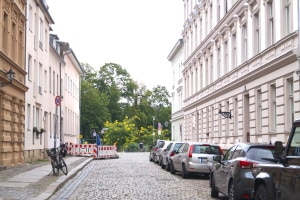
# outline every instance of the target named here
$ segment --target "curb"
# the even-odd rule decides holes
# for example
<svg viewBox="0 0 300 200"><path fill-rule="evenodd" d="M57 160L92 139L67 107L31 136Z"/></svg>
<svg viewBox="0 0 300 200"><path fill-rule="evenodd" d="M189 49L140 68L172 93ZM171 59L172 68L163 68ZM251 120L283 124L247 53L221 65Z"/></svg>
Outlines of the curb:
<svg viewBox="0 0 300 200"><path fill-rule="evenodd" d="M49 185L45 191L41 194L33 199L34 200L49 199L59 188L61 186L69 180L73 178L78 172L93 160L93 158L89 158L83 162L75 168L70 171L67 176L63 176L58 179L53 183Z"/></svg>

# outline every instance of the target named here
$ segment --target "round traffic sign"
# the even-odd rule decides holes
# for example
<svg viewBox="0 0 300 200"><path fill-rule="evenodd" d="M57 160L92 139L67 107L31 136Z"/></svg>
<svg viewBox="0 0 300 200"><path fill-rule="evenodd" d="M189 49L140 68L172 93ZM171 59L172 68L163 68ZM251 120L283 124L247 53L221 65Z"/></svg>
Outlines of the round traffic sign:
<svg viewBox="0 0 300 200"><path fill-rule="evenodd" d="M56 96L55 98L55 102L56 106L60 106L61 104L61 97L60 96Z"/></svg>

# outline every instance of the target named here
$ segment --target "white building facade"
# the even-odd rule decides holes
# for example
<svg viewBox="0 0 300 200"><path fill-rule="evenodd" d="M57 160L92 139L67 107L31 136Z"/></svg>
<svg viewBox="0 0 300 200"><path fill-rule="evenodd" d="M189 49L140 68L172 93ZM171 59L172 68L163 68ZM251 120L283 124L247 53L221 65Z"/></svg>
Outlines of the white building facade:
<svg viewBox="0 0 300 200"><path fill-rule="evenodd" d="M220 144L224 149L238 142L266 142L278 140L286 142L293 119L299 117L299 78L296 73L299 69L298 18L298 0L283 0L279 1L261 0L184 0L184 28L182 32L184 44L184 68L182 72L184 81L184 104L183 108L184 118L184 124L183 137L185 141L199 141Z"/></svg>
<svg viewBox="0 0 300 200"><path fill-rule="evenodd" d="M168 61L172 62L171 63L172 71L172 92L171 90L172 104L171 123L172 125L171 130L172 132L171 139L177 141L183 141L184 114L182 109L183 107L183 97L184 93L183 80L183 76L182 72L183 68L183 51L184 53L183 40L179 39L174 46L172 50L168 56Z"/></svg>
<svg viewBox="0 0 300 200"><path fill-rule="evenodd" d="M55 23L49 12L45 1L41 0L29 0L27 3L27 22L26 45L26 72L27 72L25 84L29 88L25 96L25 139L24 152L25 162L40 159L46 156L45 149L54 147L58 147L60 143L69 142L76 143L80 133L80 114L79 110L80 78L83 72L79 63L74 53L67 42L60 42L58 36L49 33L52 31L51 25Z"/></svg>

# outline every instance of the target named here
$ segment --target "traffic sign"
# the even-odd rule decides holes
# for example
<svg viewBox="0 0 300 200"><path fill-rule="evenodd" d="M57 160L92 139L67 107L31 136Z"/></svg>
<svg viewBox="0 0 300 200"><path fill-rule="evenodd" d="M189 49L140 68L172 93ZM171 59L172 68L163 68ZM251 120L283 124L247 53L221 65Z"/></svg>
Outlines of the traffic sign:
<svg viewBox="0 0 300 200"><path fill-rule="evenodd" d="M61 104L61 97L60 96L56 96L55 98L55 102L56 106L60 106Z"/></svg>

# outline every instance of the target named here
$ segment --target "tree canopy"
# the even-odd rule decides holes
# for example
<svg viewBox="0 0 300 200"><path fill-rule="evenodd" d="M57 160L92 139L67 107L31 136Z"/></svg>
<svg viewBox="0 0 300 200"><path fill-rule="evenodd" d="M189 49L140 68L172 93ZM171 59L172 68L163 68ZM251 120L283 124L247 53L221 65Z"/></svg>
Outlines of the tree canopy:
<svg viewBox="0 0 300 200"><path fill-rule="evenodd" d="M161 137L165 137L165 139L170 139L171 133L168 124L171 118L171 105L169 100L170 96L165 86L158 85L149 91L144 85L140 85L132 79L129 73L118 64L108 63L96 70L88 64L82 64L85 73L82 79L81 86L81 133L84 139L92 139L91 131L95 130L99 133L101 133L101 137L105 144L110 145L117 144L119 148L125 149L137 147L138 143L144 143L148 145L152 144L153 140L158 138L157 133L154 139L152 134L154 129L156 131L159 121L164 126ZM155 121L152 120L155 115Z"/></svg>

